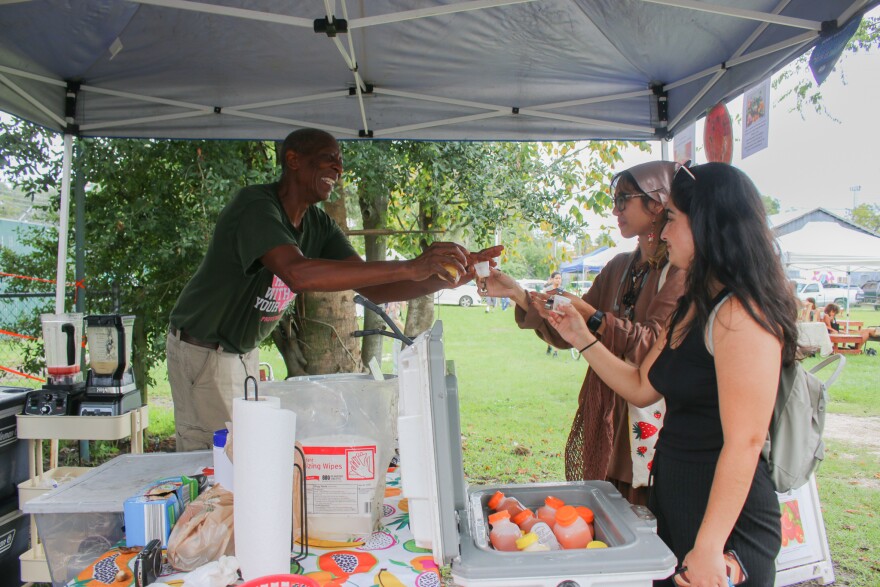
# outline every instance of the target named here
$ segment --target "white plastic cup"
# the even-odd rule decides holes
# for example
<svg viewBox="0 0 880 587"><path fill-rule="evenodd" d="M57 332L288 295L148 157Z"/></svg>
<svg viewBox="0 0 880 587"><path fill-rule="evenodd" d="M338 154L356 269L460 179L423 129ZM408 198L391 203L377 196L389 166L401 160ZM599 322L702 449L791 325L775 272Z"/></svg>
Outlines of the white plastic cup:
<svg viewBox="0 0 880 587"><path fill-rule="evenodd" d="M490 266L489 261L482 261L474 264L475 271L478 277L490 277Z"/></svg>
<svg viewBox="0 0 880 587"><path fill-rule="evenodd" d="M567 305L571 305L571 300L566 297L562 295L557 294L553 296L553 311L561 312L561 307Z"/></svg>

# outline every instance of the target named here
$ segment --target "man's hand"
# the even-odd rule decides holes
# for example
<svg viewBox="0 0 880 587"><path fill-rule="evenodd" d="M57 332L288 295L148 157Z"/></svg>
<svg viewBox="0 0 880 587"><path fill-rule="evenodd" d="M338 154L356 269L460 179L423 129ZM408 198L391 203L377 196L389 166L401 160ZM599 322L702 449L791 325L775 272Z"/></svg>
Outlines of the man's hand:
<svg viewBox="0 0 880 587"><path fill-rule="evenodd" d="M450 242L434 242L417 257L409 262L415 271L412 280L417 281L422 281L436 275L449 282L457 285L462 276L467 274L466 267L468 263L468 251L460 245Z"/></svg>

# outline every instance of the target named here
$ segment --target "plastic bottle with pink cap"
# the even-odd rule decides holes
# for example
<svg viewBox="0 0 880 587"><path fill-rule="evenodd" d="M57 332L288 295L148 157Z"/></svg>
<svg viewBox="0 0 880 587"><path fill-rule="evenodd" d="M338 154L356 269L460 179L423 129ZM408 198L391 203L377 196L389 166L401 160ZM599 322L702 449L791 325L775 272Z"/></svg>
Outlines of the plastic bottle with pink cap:
<svg viewBox="0 0 880 587"><path fill-rule="evenodd" d="M544 501L545 505L538 508L536 514L539 520L545 522L552 529L556 521L556 514L557 510L566 504L560 499L553 496L547 496Z"/></svg>
<svg viewBox="0 0 880 587"><path fill-rule="evenodd" d="M510 515L508 511L502 510L489 516L488 520L491 527L489 535L490 541L492 545L496 550L503 551L519 551L516 541L523 536L519 527L510 520Z"/></svg>
<svg viewBox="0 0 880 587"><path fill-rule="evenodd" d="M563 506L556 511L556 523L553 529L554 534L564 549L580 549L585 548L592 540L592 534L588 525L578 514L574 507L570 506Z"/></svg>

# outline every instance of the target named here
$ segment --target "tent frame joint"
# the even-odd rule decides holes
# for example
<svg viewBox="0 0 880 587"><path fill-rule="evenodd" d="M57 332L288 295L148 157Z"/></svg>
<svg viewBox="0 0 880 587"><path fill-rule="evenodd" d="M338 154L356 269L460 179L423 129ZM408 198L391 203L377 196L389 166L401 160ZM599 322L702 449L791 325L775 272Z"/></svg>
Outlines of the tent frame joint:
<svg viewBox="0 0 880 587"><path fill-rule="evenodd" d="M374 85L367 83L365 83L361 91L361 94L374 94ZM353 85L348 88L348 96L354 96L358 95L357 87Z"/></svg>
<svg viewBox="0 0 880 587"><path fill-rule="evenodd" d="M839 31L840 28L837 19L830 20L824 21L821 24L820 37L826 37L830 36Z"/></svg>
<svg viewBox="0 0 880 587"><path fill-rule="evenodd" d="M338 19L334 17L327 18L315 19L313 23L313 29L316 34L326 34L327 37L333 38L337 36L337 34L348 34L348 21L345 19Z"/></svg>
<svg viewBox="0 0 880 587"><path fill-rule="evenodd" d="M358 136L361 138L374 138L374 133L372 129L368 130L360 129L358 132Z"/></svg>

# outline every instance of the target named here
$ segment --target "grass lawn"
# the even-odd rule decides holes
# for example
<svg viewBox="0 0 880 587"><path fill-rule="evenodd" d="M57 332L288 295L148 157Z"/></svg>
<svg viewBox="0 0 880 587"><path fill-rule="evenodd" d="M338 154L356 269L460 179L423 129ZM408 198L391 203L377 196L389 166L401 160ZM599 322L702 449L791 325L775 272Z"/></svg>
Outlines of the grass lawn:
<svg viewBox="0 0 880 587"><path fill-rule="evenodd" d="M560 351L556 357L546 355L546 346L530 331L519 331L514 322L512 308L503 313L499 307L487 314L482 307L462 308L441 305L436 316L444 322L446 359L454 361L460 389L462 436L465 471L469 484L476 485L498 482L540 482L564 480L563 450L587 365L583 359L574 360L568 351ZM839 585L877 587L880 574L880 473L880 458L868 449L830 441L826 459L817 476L826 527ZM848 356L846 370L830 390L832 412L861 416L880 416L877 381L880 377L880 356ZM150 391L151 414L150 443L155 445L174 431L168 388L163 365L154 374L158 382ZM853 309L851 319L864 321L866 325L880 324L880 313L869 309ZM262 360L272 363L276 379L282 379L286 372L277 352L264 350ZM387 339L384 370L391 371L391 339ZM819 359L807 359L806 366L814 365Z"/></svg>

